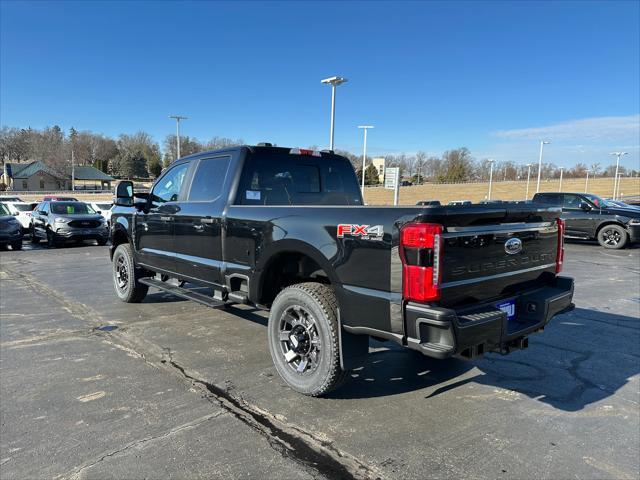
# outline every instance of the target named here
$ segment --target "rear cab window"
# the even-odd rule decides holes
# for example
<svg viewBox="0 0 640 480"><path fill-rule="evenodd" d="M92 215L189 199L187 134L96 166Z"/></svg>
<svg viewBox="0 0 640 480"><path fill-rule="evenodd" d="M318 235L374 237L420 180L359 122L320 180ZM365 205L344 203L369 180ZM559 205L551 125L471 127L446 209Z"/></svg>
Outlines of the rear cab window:
<svg viewBox="0 0 640 480"><path fill-rule="evenodd" d="M235 201L235 205L362 205L362 199L356 176L348 160L335 155L325 154L321 156L290 154L288 149L257 150L247 155L241 176Z"/></svg>

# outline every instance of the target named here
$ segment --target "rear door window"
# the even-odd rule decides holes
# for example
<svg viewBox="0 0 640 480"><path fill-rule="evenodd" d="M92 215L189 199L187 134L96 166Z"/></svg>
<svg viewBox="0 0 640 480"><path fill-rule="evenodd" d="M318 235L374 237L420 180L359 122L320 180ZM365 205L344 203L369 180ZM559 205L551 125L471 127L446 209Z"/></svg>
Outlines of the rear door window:
<svg viewBox="0 0 640 480"><path fill-rule="evenodd" d="M259 153L247 156L241 177L235 203L241 205L362 205L361 197L354 171L349 163L339 157L316 157L304 155L294 155L278 152L271 153Z"/></svg>
<svg viewBox="0 0 640 480"><path fill-rule="evenodd" d="M559 194L547 194L543 195L537 195L534 200L536 203L540 203L553 205L560 206L562 205L562 196Z"/></svg>
<svg viewBox="0 0 640 480"><path fill-rule="evenodd" d="M221 196L230 161L230 156L221 156L223 157L208 158L200 160L192 181L188 197L188 201L212 201Z"/></svg>
<svg viewBox="0 0 640 480"><path fill-rule="evenodd" d="M580 209L580 205L583 201L582 198L577 195L571 194L564 194L563 207L563 208L568 209Z"/></svg>

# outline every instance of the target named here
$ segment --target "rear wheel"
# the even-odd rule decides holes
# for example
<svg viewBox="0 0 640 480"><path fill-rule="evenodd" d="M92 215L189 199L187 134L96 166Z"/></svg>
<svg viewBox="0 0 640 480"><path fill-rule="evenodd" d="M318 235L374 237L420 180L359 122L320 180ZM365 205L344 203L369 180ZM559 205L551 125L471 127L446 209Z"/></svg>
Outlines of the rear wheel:
<svg viewBox="0 0 640 480"><path fill-rule="evenodd" d="M332 290L325 285L318 283L303 283L284 288L276 298L271 309L268 328L268 340L270 352L276 368L281 377L292 389L306 395L317 396L325 394L341 385L349 372L341 369L337 314L337 300Z"/></svg>
<svg viewBox="0 0 640 480"><path fill-rule="evenodd" d="M598 233L597 239L601 246L608 249L621 249L625 247L628 242L628 235L626 231L622 226L614 224L609 225L604 225Z"/></svg>
<svg viewBox="0 0 640 480"><path fill-rule="evenodd" d="M97 242L98 245L101 246L105 246L107 243L107 239L98 239Z"/></svg>
<svg viewBox="0 0 640 480"><path fill-rule="evenodd" d="M22 240L20 240L18 241L12 242L11 245L12 250L16 251L22 249Z"/></svg>
<svg viewBox="0 0 640 480"><path fill-rule="evenodd" d="M143 270L135 266L132 250L130 244L126 243L118 246L115 251L113 257L113 274L114 288L118 297L123 301L127 303L139 303L144 299L148 291L148 286L138 282L143 275Z"/></svg>

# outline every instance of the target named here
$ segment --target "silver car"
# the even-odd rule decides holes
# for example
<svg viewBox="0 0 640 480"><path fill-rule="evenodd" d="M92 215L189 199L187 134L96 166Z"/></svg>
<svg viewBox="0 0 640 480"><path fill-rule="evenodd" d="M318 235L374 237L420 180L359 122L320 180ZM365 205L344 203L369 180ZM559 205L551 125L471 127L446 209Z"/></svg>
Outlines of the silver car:
<svg viewBox="0 0 640 480"><path fill-rule="evenodd" d="M32 243L38 243L42 239L46 240L49 247L54 247L66 240L82 241L87 240L96 240L99 245L105 245L108 240L108 232L107 223L104 217L96 212L90 205L79 201L42 201L32 213L30 230Z"/></svg>

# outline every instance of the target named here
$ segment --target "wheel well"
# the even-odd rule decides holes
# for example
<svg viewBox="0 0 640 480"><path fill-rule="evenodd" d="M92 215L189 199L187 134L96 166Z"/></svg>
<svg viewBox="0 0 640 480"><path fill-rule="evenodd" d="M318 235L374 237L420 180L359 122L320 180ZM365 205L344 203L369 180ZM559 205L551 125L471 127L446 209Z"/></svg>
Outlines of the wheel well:
<svg viewBox="0 0 640 480"><path fill-rule="evenodd" d="M110 248L111 256L115 250L120 244L129 243L129 240L127 234L122 230L116 230L113 234L111 241L112 245L113 246Z"/></svg>
<svg viewBox="0 0 640 480"><path fill-rule="evenodd" d="M624 225L618 222L614 221L607 221L609 222L605 222L598 226L596 230L595 237L597 239L599 232L605 227L611 225L616 225L622 228L626 231L626 229Z"/></svg>
<svg viewBox="0 0 640 480"><path fill-rule="evenodd" d="M270 261L266 268L261 280L259 298L259 303L263 305L270 305L281 290L291 285L307 281L311 281L326 284L331 283L326 273L315 260L305 254L298 252L284 252L279 254Z"/></svg>

